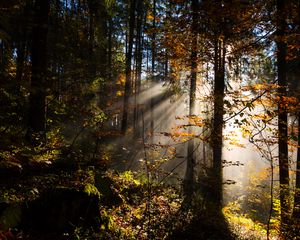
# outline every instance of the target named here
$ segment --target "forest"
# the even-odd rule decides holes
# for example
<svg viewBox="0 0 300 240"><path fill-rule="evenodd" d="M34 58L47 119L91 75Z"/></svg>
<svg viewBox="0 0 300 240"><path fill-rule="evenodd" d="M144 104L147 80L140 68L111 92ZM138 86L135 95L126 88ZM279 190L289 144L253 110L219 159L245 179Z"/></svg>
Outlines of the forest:
<svg viewBox="0 0 300 240"><path fill-rule="evenodd" d="M300 240L300 0L0 0L0 240L24 239L29 240L198 240Z"/></svg>

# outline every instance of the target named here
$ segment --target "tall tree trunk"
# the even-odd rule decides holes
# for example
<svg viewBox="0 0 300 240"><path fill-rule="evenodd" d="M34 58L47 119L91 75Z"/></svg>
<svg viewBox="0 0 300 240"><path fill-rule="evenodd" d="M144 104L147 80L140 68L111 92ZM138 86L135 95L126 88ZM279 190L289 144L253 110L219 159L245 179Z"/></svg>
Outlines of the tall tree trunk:
<svg viewBox="0 0 300 240"><path fill-rule="evenodd" d="M2 39L0 39L0 68L1 72L3 72L2 67L4 60L3 61L4 57L4 52L3 54L4 50L4 43Z"/></svg>
<svg viewBox="0 0 300 240"><path fill-rule="evenodd" d="M107 76L111 84L111 91L114 92L113 86L114 84L112 83L113 77L113 72L112 55L112 46L113 28L113 22L111 16L108 22L108 48L107 52L108 66L108 72Z"/></svg>
<svg viewBox="0 0 300 240"><path fill-rule="evenodd" d="M136 0L131 0L130 3L130 9L129 28L128 45L128 49L126 55L126 70L125 68L126 76L124 94L123 112L122 123L122 133L126 133L128 126L129 103L129 100L131 92L131 66L132 56L133 42L134 36L135 16Z"/></svg>
<svg viewBox="0 0 300 240"><path fill-rule="evenodd" d="M165 59L164 66L164 81L167 82L169 78L168 79L169 73L169 56L167 47L165 50L165 56L163 57L165 57L164 61Z"/></svg>
<svg viewBox="0 0 300 240"><path fill-rule="evenodd" d="M153 31L152 36L152 44L151 42L152 48L152 54L151 73L151 80L150 78L151 83L150 86L151 90L150 109L150 128L151 140L153 140L154 128L154 101L152 95L153 97L153 92L155 72L156 53L156 0L153 0L153 12L152 31Z"/></svg>
<svg viewBox="0 0 300 240"><path fill-rule="evenodd" d="M21 90L19 88L22 82L22 79L24 70L25 52L27 45L27 36L29 13L30 3L27 1L25 1L25 4L22 16L19 21L18 32L19 41L17 45L17 54L16 65L17 63L16 75L17 91Z"/></svg>
<svg viewBox="0 0 300 240"><path fill-rule="evenodd" d="M94 12L95 10L93 6L89 6L90 10L89 17L89 59L89 75L90 77L94 77L96 74L96 56L94 51L95 35L95 14Z"/></svg>
<svg viewBox="0 0 300 240"><path fill-rule="evenodd" d="M136 75L135 80L136 78L135 87L135 99L134 120L134 136L137 137L140 135L140 130L141 128L139 124L140 120L139 119L139 96L141 89L141 81L142 67L143 47L143 40L142 42L143 36L143 30L142 32L143 24L143 17L144 15L143 4L142 0L137 0L137 11L138 9L137 17L137 21L136 32L137 30L136 39Z"/></svg>
<svg viewBox="0 0 300 240"><path fill-rule="evenodd" d="M25 51L25 43L26 42L22 41L18 44L17 51L17 57L16 64L17 62L16 77L17 91L19 91L19 87L22 82L23 73L24 69Z"/></svg>
<svg viewBox="0 0 300 240"><path fill-rule="evenodd" d="M169 75L169 58L170 54L168 50L168 47L165 47L165 54L164 59L165 57L164 68L164 81L167 82L170 80ZM172 17L171 18L172 5L171 0L168 0L166 4L166 18L165 22L169 23L171 21ZM167 29L165 29L165 35L167 35Z"/></svg>
<svg viewBox="0 0 300 240"><path fill-rule="evenodd" d="M63 86L63 81L61 77L61 73L59 61L59 54L60 54L57 50L53 49L52 61L51 65L52 71L57 77L56 78L56 88L58 100L61 101L63 97L63 89L62 84ZM59 30L60 26L61 17L60 15L63 8L62 4L60 0L55 0L55 12L53 24L53 33L54 35L52 41L52 46L54 46L54 47L58 45L60 40L60 32L61 34L60 28Z"/></svg>
<svg viewBox="0 0 300 240"><path fill-rule="evenodd" d="M36 0L34 8L34 24L32 32L32 68L31 85L31 89L29 101L29 110L28 123L27 138L31 143L35 144L39 144L40 142L45 140L45 133L46 129L45 127L46 117L45 104L46 90L45 86L46 82L47 66L47 42L48 22L49 6L50 8L49 0Z"/></svg>
<svg viewBox="0 0 300 240"><path fill-rule="evenodd" d="M286 26L285 15L286 17L284 0L277 0L277 37L276 41L277 47L277 60L278 82L279 88L278 92L280 99L278 106L278 138L279 158L280 192L281 216L282 224L286 223L288 217L289 207L289 177L288 154L288 148L287 115L287 110L285 106L284 99L287 95L287 91L286 66L286 54L287 48L285 36Z"/></svg>
<svg viewBox="0 0 300 240"><path fill-rule="evenodd" d="M297 151L296 170L296 180L295 191L294 200L293 217L295 219L300 220L300 147L299 149L300 143L300 111L298 114L298 145Z"/></svg>
<svg viewBox="0 0 300 240"><path fill-rule="evenodd" d="M107 45L108 31L107 26L108 20L104 0L98 1L88 0L89 14L89 52L90 60L89 58L90 75L92 79L96 76L99 76L103 78L107 78L108 74L107 68L109 59L107 53ZM98 46L96 46L98 41L99 42Z"/></svg>
<svg viewBox="0 0 300 240"><path fill-rule="evenodd" d="M214 63L214 111L213 125L212 138L213 160L213 174L212 178L213 182L212 191L213 197L212 201L217 205L215 206L221 208L222 204L222 194L223 196L222 187L222 156L223 134L223 125L224 103L225 75L225 52L226 52L224 40L218 37L215 41L215 48L214 52L215 56Z"/></svg>
<svg viewBox="0 0 300 240"><path fill-rule="evenodd" d="M109 35L108 31L108 19L107 12L105 6L105 1L101 0L99 8L100 8L99 12L96 16L97 32L97 38L100 43L101 41L101 44L99 44L98 57L99 60L97 61L98 63L96 74L102 78L107 79L109 75L108 72L108 64L109 60L107 52L108 50L108 39ZM108 92L108 88L106 86L105 91L107 90ZM106 83L107 85L107 80Z"/></svg>
<svg viewBox="0 0 300 240"><path fill-rule="evenodd" d="M293 219L299 221L300 221L300 108L298 111L298 142L296 167L296 182L294 200ZM296 20L295 21L298 26L298 28L297 33L300 34L300 28L299 30L300 24L300 0L296 1L296 8L298 9L297 14ZM299 80L297 85L296 83L296 92L298 100L299 103L300 101L300 87ZM298 76L297 73L299 74L299 70L300 64L299 59L298 61L298 71L296 71L295 75ZM298 59L300 58L300 53L298 50Z"/></svg>
<svg viewBox="0 0 300 240"><path fill-rule="evenodd" d="M198 0L192 0L191 6L192 16L192 23L191 30L192 34L191 49L191 71L190 88L189 111L189 119L195 116L196 93L197 77L197 62L198 40L197 42L198 34L197 30L198 22ZM185 193L187 200L191 200L193 193L194 186L195 180L195 172L196 160L194 156L194 139L192 139L188 142L187 163L185 178ZM192 133L194 129L191 125L189 128L189 132Z"/></svg>

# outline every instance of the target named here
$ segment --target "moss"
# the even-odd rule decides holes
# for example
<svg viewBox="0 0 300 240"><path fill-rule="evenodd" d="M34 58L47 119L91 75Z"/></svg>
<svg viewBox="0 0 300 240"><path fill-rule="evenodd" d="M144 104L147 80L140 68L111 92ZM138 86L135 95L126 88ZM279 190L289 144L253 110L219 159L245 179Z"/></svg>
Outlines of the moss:
<svg viewBox="0 0 300 240"><path fill-rule="evenodd" d="M100 199L101 195L97 188L93 185L89 183L87 183L84 188L84 192L88 194L90 197L90 195L94 195L98 197L100 201Z"/></svg>

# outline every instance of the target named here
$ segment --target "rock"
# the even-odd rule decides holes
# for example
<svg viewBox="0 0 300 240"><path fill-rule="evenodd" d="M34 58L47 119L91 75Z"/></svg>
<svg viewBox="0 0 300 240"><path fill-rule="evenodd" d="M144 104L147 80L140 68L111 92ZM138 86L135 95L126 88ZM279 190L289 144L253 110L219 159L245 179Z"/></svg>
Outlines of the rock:
<svg viewBox="0 0 300 240"><path fill-rule="evenodd" d="M55 232L73 232L76 227L92 228L95 232L99 227L100 222L99 201L99 193L92 191L87 192L83 190L78 190L70 188L59 188L51 189L43 193L39 198L28 203L24 207L22 222L22 228L32 231Z"/></svg>

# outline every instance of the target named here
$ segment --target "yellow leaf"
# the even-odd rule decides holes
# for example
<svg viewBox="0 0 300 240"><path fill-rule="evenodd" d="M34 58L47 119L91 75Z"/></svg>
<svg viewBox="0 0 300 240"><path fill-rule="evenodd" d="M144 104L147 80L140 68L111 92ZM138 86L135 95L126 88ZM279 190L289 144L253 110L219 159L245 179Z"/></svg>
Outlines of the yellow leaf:
<svg viewBox="0 0 300 240"><path fill-rule="evenodd" d="M116 94L116 96L123 96L123 92L121 91L117 91Z"/></svg>

